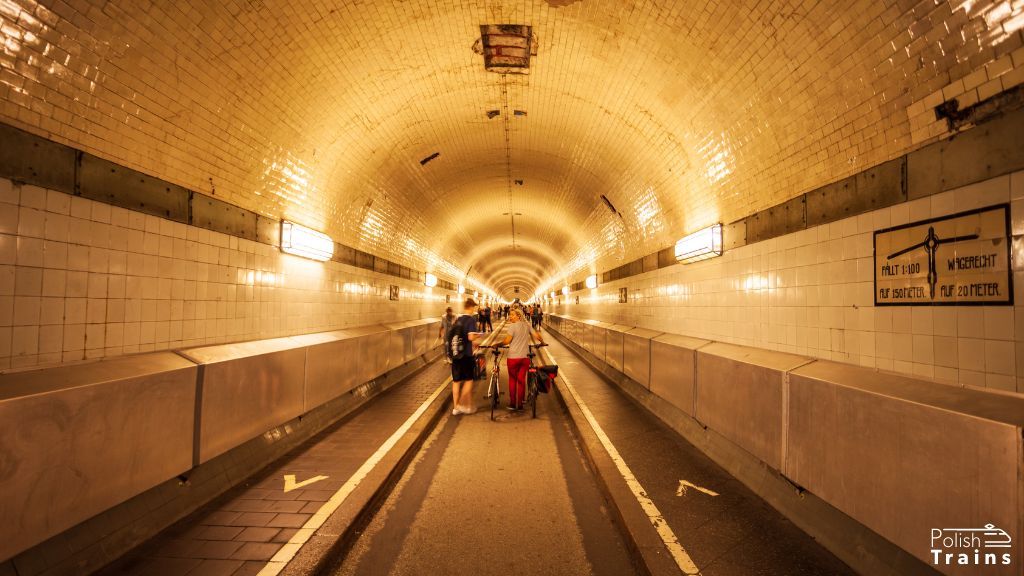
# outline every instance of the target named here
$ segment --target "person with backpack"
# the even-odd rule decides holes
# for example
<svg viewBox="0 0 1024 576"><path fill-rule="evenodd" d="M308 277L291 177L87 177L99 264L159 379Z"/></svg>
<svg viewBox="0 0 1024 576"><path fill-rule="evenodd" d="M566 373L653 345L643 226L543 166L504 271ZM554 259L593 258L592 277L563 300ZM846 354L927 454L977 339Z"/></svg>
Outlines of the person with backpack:
<svg viewBox="0 0 1024 576"><path fill-rule="evenodd" d="M451 350L447 343L446 336L451 328L456 318L451 307L447 307L444 315L442 315L438 338L442 343L444 351L445 361L448 365L452 363Z"/></svg>
<svg viewBox="0 0 1024 576"><path fill-rule="evenodd" d="M533 311L532 320L532 327L536 330L540 328L543 316L543 313L540 305L539 304L534 307Z"/></svg>
<svg viewBox="0 0 1024 576"><path fill-rule="evenodd" d="M446 334L445 343L451 355L451 361L453 409L452 415L469 414L476 412L472 392L476 368L476 360L473 353L473 342L483 336L483 332L478 332L476 316L477 304L472 298L467 298L464 304L463 314L457 317Z"/></svg>
<svg viewBox="0 0 1024 576"><path fill-rule="evenodd" d="M513 309L508 320L507 329L508 334L502 343L508 345L507 360L509 396L508 410L521 411L525 400L527 371L530 364L529 355L529 346L534 338L543 343L542 336L527 324L527 317L518 309Z"/></svg>

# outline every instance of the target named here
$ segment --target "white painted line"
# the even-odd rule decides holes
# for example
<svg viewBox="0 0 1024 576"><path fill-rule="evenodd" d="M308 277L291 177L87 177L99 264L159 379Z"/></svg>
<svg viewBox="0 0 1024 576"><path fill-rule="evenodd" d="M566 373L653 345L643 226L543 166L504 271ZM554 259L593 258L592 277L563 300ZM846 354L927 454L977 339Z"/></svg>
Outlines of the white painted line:
<svg viewBox="0 0 1024 576"><path fill-rule="evenodd" d="M564 372L560 372L558 376L577 403L596 435L602 444L636 499L646 514L681 571L688 575L700 575L699 570L689 555L680 543L660 511L636 478L594 416L578 394Z"/></svg>
<svg viewBox="0 0 1024 576"><path fill-rule="evenodd" d="M676 495L681 496L687 493L689 488L693 488L700 492L713 497L720 496L717 492L696 485L686 480L680 480Z"/></svg>
<svg viewBox="0 0 1024 576"><path fill-rule="evenodd" d="M426 399L417 409L360 467L341 488L336 491L329 500L322 505L297 532L267 563L257 576L277 576L295 556L301 548L357 487L421 416L440 394L444 392L450 387L451 379L449 378Z"/></svg>

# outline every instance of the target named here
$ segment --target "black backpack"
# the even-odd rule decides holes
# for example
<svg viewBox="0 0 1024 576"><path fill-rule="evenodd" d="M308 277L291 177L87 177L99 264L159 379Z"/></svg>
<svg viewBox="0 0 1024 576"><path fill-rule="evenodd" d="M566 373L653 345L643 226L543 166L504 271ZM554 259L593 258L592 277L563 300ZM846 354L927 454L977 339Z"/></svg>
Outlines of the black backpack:
<svg viewBox="0 0 1024 576"><path fill-rule="evenodd" d="M469 340L467 331L464 320L465 316L461 316L455 320L445 336L446 345L451 353L452 359L462 359L472 357L472 345Z"/></svg>

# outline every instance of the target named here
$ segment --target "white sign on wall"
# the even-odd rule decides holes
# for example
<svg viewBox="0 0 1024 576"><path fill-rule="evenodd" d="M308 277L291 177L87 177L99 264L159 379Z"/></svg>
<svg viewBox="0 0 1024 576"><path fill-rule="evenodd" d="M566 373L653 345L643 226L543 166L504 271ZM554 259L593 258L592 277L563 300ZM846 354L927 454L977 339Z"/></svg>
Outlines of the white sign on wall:
<svg viewBox="0 0 1024 576"><path fill-rule="evenodd" d="M1013 297L1010 261L1009 206L1005 204L879 230L874 233L875 305L930 305L1013 304Z"/></svg>

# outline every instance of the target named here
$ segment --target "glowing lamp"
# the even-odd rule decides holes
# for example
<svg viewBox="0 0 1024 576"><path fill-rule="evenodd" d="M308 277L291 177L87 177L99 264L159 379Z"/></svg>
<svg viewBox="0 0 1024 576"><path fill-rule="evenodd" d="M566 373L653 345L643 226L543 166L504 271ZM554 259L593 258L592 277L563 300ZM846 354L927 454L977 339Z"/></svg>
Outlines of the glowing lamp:
<svg viewBox="0 0 1024 576"><path fill-rule="evenodd" d="M570 291L568 285L566 285L562 287L561 292L564 295L568 295Z"/></svg>
<svg viewBox="0 0 1024 576"><path fill-rule="evenodd" d="M598 285L598 281L596 273L595 275L591 275L586 278L585 284L588 289L595 289Z"/></svg>
<svg viewBox="0 0 1024 576"><path fill-rule="evenodd" d="M281 250L287 253L319 261L326 261L332 258L334 247L334 242L328 235L286 220L281 221Z"/></svg>
<svg viewBox="0 0 1024 576"><path fill-rule="evenodd" d="M424 282L425 286L430 287L435 287L438 283L438 279L435 275L430 273L426 273Z"/></svg>
<svg viewBox="0 0 1024 576"><path fill-rule="evenodd" d="M720 223L693 233L679 240L675 245L675 256L678 262L687 264L722 255L722 227Z"/></svg>
<svg viewBox="0 0 1024 576"><path fill-rule="evenodd" d="M461 284L459 284L458 287L458 294L460 294L460 295L465 293L465 287Z"/></svg>

